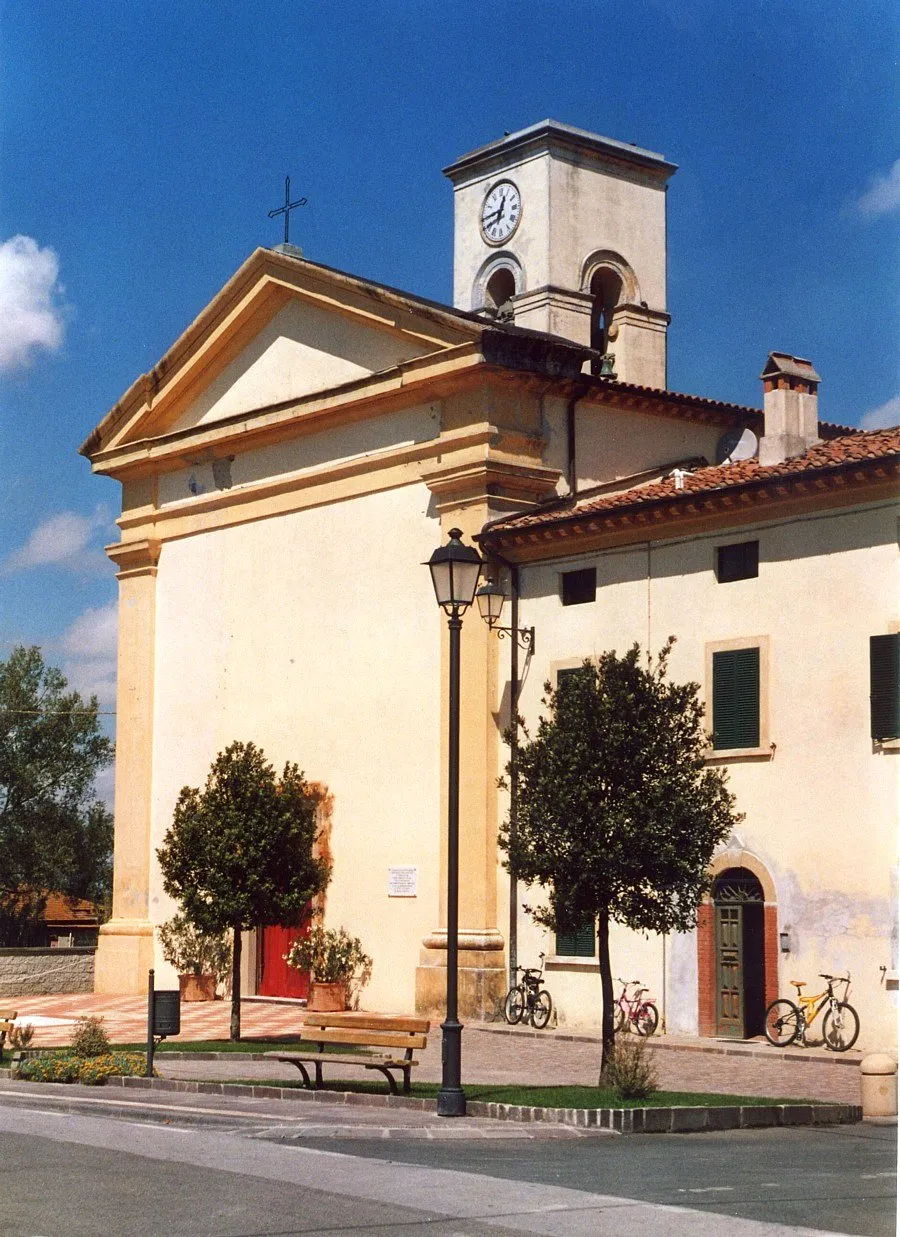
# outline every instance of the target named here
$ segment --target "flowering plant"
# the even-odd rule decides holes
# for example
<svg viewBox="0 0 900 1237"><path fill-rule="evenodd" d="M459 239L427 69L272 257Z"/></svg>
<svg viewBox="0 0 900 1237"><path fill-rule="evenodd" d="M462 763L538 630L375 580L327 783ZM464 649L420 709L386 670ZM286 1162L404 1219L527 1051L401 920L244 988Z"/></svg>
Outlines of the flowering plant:
<svg viewBox="0 0 900 1237"><path fill-rule="evenodd" d="M314 924L306 935L295 939L284 957L290 967L309 972L312 981L325 983L344 982L357 992L371 979L372 959L363 950L359 938L352 936L342 927L336 930Z"/></svg>
<svg viewBox="0 0 900 1237"><path fill-rule="evenodd" d="M179 913L158 928L164 960L174 967L179 974L214 975L219 984L230 974L232 949L229 933L203 933L193 926L183 913Z"/></svg>

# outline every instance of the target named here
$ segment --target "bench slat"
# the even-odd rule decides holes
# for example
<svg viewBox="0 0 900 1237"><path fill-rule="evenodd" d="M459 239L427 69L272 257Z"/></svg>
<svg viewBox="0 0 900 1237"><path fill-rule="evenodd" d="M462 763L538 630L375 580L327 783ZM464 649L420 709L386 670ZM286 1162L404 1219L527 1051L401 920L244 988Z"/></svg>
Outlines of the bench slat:
<svg viewBox="0 0 900 1237"><path fill-rule="evenodd" d="M332 1028L344 1028L348 1027L372 1030L427 1033L430 1028L430 1019L402 1016L350 1013L317 1013L313 1012L304 1014L303 1025L307 1027Z"/></svg>
<svg viewBox="0 0 900 1237"><path fill-rule="evenodd" d="M427 1043L427 1036L420 1034L401 1034L389 1032L364 1031L347 1029L326 1029L316 1030L312 1028L304 1027L301 1033L302 1043L327 1043L398 1048L424 1048Z"/></svg>
<svg viewBox="0 0 900 1237"><path fill-rule="evenodd" d="M359 1064L369 1066L380 1066L385 1065L401 1068L418 1065L418 1060L378 1055L365 1055L322 1053L300 1053L288 1054L273 1052L267 1052L265 1056L287 1063L292 1063L296 1061L319 1061L323 1063L346 1064Z"/></svg>

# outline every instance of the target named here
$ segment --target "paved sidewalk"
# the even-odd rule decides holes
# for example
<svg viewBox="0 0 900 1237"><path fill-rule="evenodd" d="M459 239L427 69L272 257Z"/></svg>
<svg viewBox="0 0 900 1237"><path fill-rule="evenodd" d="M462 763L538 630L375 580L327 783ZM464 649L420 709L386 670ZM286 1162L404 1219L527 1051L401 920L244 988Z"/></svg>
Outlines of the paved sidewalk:
<svg viewBox="0 0 900 1237"><path fill-rule="evenodd" d="M666 1036L651 1040L663 1090L701 1091L852 1103L860 1103L859 1068L860 1052L837 1054L815 1049L777 1050L764 1043L737 1043ZM599 1065L599 1029L529 1031L498 1024L469 1024L463 1032L463 1078L471 1083L596 1084ZM102 1015L114 1042L142 1042L146 1037L146 1003L143 997L115 997L88 994L51 997L24 997L7 1001L23 1015L50 1022L36 1027L34 1046L67 1045L75 1019L82 1014ZM269 1062L242 1060L170 1060L163 1052L156 1057L160 1073L168 1077L222 1081L244 1079L281 1081L300 1077L294 1067ZM276 1037L297 1032L304 1012L298 1005L246 999L242 1004L242 1034L247 1037ZM226 1002L182 1004L182 1035L168 1043L227 1038L230 1007ZM434 1024L415 1076L424 1081L440 1081L441 1028Z"/></svg>

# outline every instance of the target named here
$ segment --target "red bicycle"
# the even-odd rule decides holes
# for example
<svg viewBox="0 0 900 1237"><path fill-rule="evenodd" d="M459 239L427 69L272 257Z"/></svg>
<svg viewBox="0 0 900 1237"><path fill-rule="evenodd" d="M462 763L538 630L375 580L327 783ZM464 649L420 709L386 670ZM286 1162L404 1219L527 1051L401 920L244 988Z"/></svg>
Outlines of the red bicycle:
<svg viewBox="0 0 900 1237"><path fill-rule="evenodd" d="M614 1030L616 1034L631 1026L640 1036L649 1037L656 1031L659 1019L658 1010L652 998L643 995L650 990L641 986L639 981L625 981L616 977L623 986L614 1009ZM628 988L634 988L632 995L628 995Z"/></svg>

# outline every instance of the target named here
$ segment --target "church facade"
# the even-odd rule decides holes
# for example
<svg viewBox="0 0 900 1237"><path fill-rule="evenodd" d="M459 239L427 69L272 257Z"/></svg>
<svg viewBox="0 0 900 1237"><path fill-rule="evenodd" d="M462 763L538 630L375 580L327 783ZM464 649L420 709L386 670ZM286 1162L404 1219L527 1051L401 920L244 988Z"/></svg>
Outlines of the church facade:
<svg viewBox="0 0 900 1237"><path fill-rule="evenodd" d="M665 195L675 167L660 156L548 120L468 154L446 169L455 197L454 307L440 305L309 261L289 245L256 250L158 364L127 391L82 447L96 471L122 481L121 540L109 549L120 584L114 917L101 929L95 981L102 992L141 992L159 955L154 929L172 913L154 860L182 785L201 785L214 756L234 739L257 742L277 766L292 759L327 790L321 818L335 866L324 919L358 934L376 963L362 1002L373 1010L441 1010L445 979L447 633L424 564L454 526L481 547L490 575L516 599L518 627L535 627L533 648L520 656L520 713L537 719L542 684L605 648L659 647L674 634L673 676L697 681L708 702L712 763L726 766L744 821L713 864L714 886L694 933L662 940L615 932L613 969L651 985L671 1032L756 1035L765 1002L797 979L850 970L865 1043L889 1043L896 1012L896 798L898 786L898 431L859 433L819 421L817 373L805 359L773 352L763 370L763 410L668 391L666 378ZM510 708L510 648L471 611L462 629L460 924L461 1012L471 1019L492 1014L506 986L510 956L530 966L543 951L561 1022L596 1022L600 993L592 926L561 941L541 936L513 899L495 839L508 802L497 787ZM273 992L286 937L267 928L245 950L247 991Z"/></svg>

